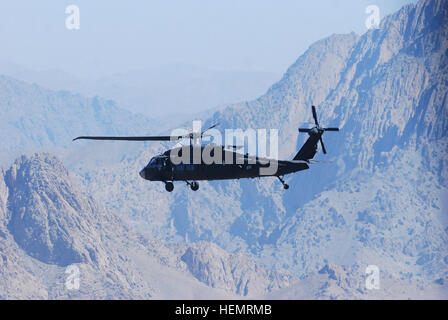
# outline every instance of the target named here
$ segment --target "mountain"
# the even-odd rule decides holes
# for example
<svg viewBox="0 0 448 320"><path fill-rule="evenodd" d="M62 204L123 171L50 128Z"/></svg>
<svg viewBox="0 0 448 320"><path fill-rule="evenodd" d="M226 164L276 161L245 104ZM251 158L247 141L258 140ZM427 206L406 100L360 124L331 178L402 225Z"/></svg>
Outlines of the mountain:
<svg viewBox="0 0 448 320"><path fill-rule="evenodd" d="M45 299L86 298L90 299L171 298L232 298L266 294L270 288L281 288L288 285L290 276L265 271L263 267L243 254L230 256L215 245L204 243L202 247L186 245L169 248L156 240L138 235L127 227L115 214L108 212L93 199L82 191L72 179L60 160L48 153L39 153L30 157L22 156L7 170L0 171L0 299ZM215 269L205 280L203 270L197 268L198 264L205 265L215 257L213 252L219 252L227 263L232 266L231 273L223 275L231 278L235 285L226 288L213 281L207 281L214 277ZM69 290L65 284L73 267L80 271L80 290Z"/></svg>
<svg viewBox="0 0 448 320"><path fill-rule="evenodd" d="M126 213L126 220L143 232L172 243L187 241L206 241L215 243L230 253L239 251L247 252L270 269L287 270L300 279L317 272L329 263L360 268L373 264L397 279L419 279L427 284L448 275L448 222L446 215L448 189L447 144L448 121L447 88L447 35L448 9L441 0L423 0L404 7L393 15L384 18L379 29L371 30L360 36L355 34L333 35L312 45L263 96L255 100L228 106L210 117L203 126L218 122L222 128L279 128L280 158L292 158L305 139L301 135L297 140L297 127L311 120L311 104L317 105L320 122L325 125L341 127L340 133L327 133L324 137L332 164L315 164L311 170L286 177L291 188L285 192L275 179L250 180L221 182L201 182L200 192L193 193L181 184L177 185L173 194L164 193L163 184L143 182L135 175L152 155L164 149L159 145L128 155L120 163L86 172L80 167L71 167L88 189L111 209Z"/></svg>
<svg viewBox="0 0 448 320"><path fill-rule="evenodd" d="M58 70L36 71L12 64L3 62L0 66L0 73L31 83L36 83L44 87L55 90L64 90L81 94L88 97L100 96L116 101L119 106L129 111L141 113L148 117L160 119L172 125L174 121L189 119L194 114L246 99L252 99L267 91L270 85L280 77L276 73L257 71L217 70L181 63L165 65L158 67L135 70L99 77L95 79L81 79Z"/></svg>
<svg viewBox="0 0 448 320"><path fill-rule="evenodd" d="M47 147L65 147L72 146L72 139L81 134L109 135L120 134L142 134L156 130L156 123L142 116L135 115L118 107L115 102L97 97L91 98L86 98L78 94L74 94L67 91L56 91L47 89L35 84L31 84L2 75L0 81L0 154L10 156L12 151L16 158L23 150Z"/></svg>
<svg viewBox="0 0 448 320"><path fill-rule="evenodd" d="M237 293L242 296L255 296L260 293L266 292L288 286L292 277L287 273L281 273L266 270L258 263L254 260L247 257L244 253L240 252L233 254L229 254L215 244L202 241L189 245L180 259L186 263L190 272L200 281L214 288L218 288Z"/></svg>

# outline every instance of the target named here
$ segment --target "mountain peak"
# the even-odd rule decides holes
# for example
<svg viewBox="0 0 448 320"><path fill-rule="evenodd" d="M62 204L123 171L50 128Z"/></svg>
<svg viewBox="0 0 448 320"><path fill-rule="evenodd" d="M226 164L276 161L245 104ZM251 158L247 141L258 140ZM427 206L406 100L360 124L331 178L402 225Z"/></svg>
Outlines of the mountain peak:
<svg viewBox="0 0 448 320"><path fill-rule="evenodd" d="M94 221L97 214L97 209L90 198L82 194L71 180L62 162L52 155L45 153L40 153L30 156L21 156L5 174L6 185L9 189L8 208L10 216L7 226L17 243L30 255L44 262L60 265L97 260L98 252L93 249L99 241L96 233L93 229Z"/></svg>

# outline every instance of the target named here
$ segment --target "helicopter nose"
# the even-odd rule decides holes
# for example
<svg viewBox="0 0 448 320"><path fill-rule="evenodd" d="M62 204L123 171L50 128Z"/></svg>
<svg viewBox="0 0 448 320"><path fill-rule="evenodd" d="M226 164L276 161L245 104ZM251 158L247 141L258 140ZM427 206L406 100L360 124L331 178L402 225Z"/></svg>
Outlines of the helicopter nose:
<svg viewBox="0 0 448 320"><path fill-rule="evenodd" d="M140 176L144 179L146 179L145 169L142 169L139 173Z"/></svg>

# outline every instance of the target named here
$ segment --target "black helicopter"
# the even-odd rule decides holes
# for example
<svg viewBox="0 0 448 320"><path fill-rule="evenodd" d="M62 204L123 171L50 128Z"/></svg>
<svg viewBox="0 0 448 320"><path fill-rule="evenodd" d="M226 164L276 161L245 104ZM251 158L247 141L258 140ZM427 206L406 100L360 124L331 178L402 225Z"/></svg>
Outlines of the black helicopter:
<svg viewBox="0 0 448 320"><path fill-rule="evenodd" d="M285 189L290 189L283 179L284 175L308 169L317 151L317 145L320 141L323 153L327 153L322 137L324 131L339 131L339 128L324 128L319 125L315 106L311 106L315 125L312 129L299 128L299 132L308 133L309 137L302 147L292 160L277 160L257 157L228 150L224 146L209 144L205 146L195 142L206 135L205 132L215 127L215 125L199 133L192 132L185 135L173 136L149 136L127 137L89 136L76 137L73 141L82 139L95 140L138 141L174 141L184 139L190 139L190 145L173 148L152 158L146 167L141 170L139 174L143 179L164 182L166 191L172 192L174 188L173 181L185 181L194 192L199 189L198 180L221 180L273 176L277 177ZM202 161L198 163L193 161L193 155L198 151L201 155L205 148L211 148L211 154L219 151L222 156L222 162L207 164ZM260 169L269 167L275 161L276 169L275 173L260 175ZM181 156L186 153L188 160L183 162L173 161L173 155ZM237 150L240 146L226 146Z"/></svg>

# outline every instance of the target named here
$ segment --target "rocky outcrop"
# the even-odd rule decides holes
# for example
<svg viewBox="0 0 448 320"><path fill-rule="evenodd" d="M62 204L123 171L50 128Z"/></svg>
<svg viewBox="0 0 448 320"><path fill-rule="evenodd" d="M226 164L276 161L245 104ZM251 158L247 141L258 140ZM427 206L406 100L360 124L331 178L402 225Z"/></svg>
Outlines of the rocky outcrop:
<svg viewBox="0 0 448 320"><path fill-rule="evenodd" d="M59 160L48 154L36 154L29 158L23 156L6 172L5 179L9 190L8 207L10 215L7 225L16 242L31 256L43 262L63 266L75 263L89 262L104 263L100 261L105 255L98 233L93 227L100 218L98 214L99 210L91 199L80 192L74 185L68 175L67 171Z"/></svg>
<svg viewBox="0 0 448 320"><path fill-rule="evenodd" d="M269 272L253 259L251 259L242 253L229 254L225 251L214 244L205 242L198 242L188 247L180 259L185 262L190 272L199 280L214 288L220 288L228 291L235 292L240 295L249 296L259 296L273 289L284 287L288 285L291 277L286 273L282 274L278 272Z"/></svg>
<svg viewBox="0 0 448 320"><path fill-rule="evenodd" d="M46 152L29 156L21 156L0 178L0 298L9 299L65 299L69 298L98 299L163 298L222 298L233 297L232 292L207 287L189 274L176 251L168 248L159 242L135 234L114 214L106 211L91 198L80 190L70 176L60 160ZM79 287L72 288L66 284L74 269L79 279Z"/></svg>

